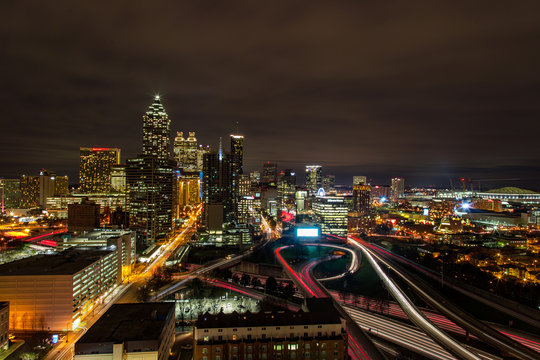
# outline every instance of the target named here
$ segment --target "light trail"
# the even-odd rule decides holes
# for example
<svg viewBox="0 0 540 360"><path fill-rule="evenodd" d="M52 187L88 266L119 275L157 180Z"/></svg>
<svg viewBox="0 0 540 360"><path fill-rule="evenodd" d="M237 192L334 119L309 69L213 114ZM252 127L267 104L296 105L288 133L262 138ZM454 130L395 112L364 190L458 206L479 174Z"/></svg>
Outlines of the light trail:
<svg viewBox="0 0 540 360"><path fill-rule="evenodd" d="M408 298L401 290L382 270L375 259L373 254L367 248L351 238L348 240L355 246L361 249L371 265L383 282L388 290L400 305L411 321L422 329L447 349L462 358L472 360L478 360L481 358L466 348L435 326L420 313Z"/></svg>

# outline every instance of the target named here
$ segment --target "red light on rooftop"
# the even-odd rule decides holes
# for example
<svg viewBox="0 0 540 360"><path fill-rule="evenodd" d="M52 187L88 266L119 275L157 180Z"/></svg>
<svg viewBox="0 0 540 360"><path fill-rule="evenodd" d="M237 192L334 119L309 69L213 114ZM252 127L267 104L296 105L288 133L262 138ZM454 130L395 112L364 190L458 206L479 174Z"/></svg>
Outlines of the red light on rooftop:
<svg viewBox="0 0 540 360"><path fill-rule="evenodd" d="M92 151L106 151L110 150L110 148L92 148Z"/></svg>

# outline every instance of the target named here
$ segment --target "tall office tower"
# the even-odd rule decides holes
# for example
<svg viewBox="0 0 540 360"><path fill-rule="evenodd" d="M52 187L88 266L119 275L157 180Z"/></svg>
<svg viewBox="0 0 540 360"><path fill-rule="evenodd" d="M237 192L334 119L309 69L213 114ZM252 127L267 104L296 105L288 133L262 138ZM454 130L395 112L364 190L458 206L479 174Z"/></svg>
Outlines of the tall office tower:
<svg viewBox="0 0 540 360"><path fill-rule="evenodd" d="M243 174L243 157L244 137L241 135L230 135L231 144L230 147L230 160L231 172L232 190L235 197L237 197L239 193L239 186L238 181L239 175Z"/></svg>
<svg viewBox="0 0 540 360"><path fill-rule="evenodd" d="M366 185L367 183L367 177L365 176L353 176L353 186L356 185Z"/></svg>
<svg viewBox="0 0 540 360"><path fill-rule="evenodd" d="M160 161L165 161L170 159L170 120L162 104L161 103L159 95L156 95L153 102L148 109L145 115L143 115L143 156L155 156Z"/></svg>
<svg viewBox="0 0 540 360"><path fill-rule="evenodd" d="M90 194L93 193L107 193L111 192L111 177L112 167L120 163L120 148L94 148L80 147L80 186L81 192Z"/></svg>
<svg viewBox="0 0 540 360"><path fill-rule="evenodd" d="M367 185L353 185L353 210L360 215L365 215L370 213L371 209L371 186Z"/></svg>
<svg viewBox="0 0 540 360"><path fill-rule="evenodd" d="M335 175L325 175L322 180L322 186L326 193L330 192L335 191Z"/></svg>
<svg viewBox="0 0 540 360"><path fill-rule="evenodd" d="M296 189L296 176L295 172L291 169L286 169L279 172L277 178L277 204L281 207L287 203L289 198L293 203L294 196Z"/></svg>
<svg viewBox="0 0 540 360"><path fill-rule="evenodd" d="M20 189L21 193L20 206L22 208L31 208L39 206L40 196L40 176L32 176L22 175L20 182Z"/></svg>
<svg viewBox="0 0 540 360"><path fill-rule="evenodd" d="M201 172L203 171L204 161L204 155L210 153L211 151L211 146L209 145L204 145L200 144L197 151L197 166L196 170L197 172Z"/></svg>
<svg viewBox="0 0 540 360"><path fill-rule="evenodd" d="M117 193L126 193L127 189L126 178L126 165L115 165L111 167L111 188L112 192Z"/></svg>
<svg viewBox="0 0 540 360"><path fill-rule="evenodd" d="M311 195L317 194L318 189L321 188L322 182L322 166L318 165L306 165L306 175L305 184L307 188Z"/></svg>
<svg viewBox="0 0 540 360"><path fill-rule="evenodd" d="M199 149L195 135L195 132L189 132L189 136L186 138L183 137L183 132L177 132L174 142L174 156L178 167L185 171L193 172L198 170L198 157Z"/></svg>
<svg viewBox="0 0 540 360"><path fill-rule="evenodd" d="M186 206L191 206L199 204L201 200L200 196L201 184L199 173L195 172L183 172L185 173L175 175L175 185L173 188L175 192L173 210L173 218L178 219Z"/></svg>
<svg viewBox="0 0 540 360"><path fill-rule="evenodd" d="M263 166L263 170L262 175L261 182L263 186L268 186L272 187L276 186L277 180L277 164L275 163L266 162Z"/></svg>
<svg viewBox="0 0 540 360"><path fill-rule="evenodd" d="M68 176L56 176L55 183L55 189L54 196L65 196L69 195L69 180Z"/></svg>
<svg viewBox="0 0 540 360"><path fill-rule="evenodd" d="M47 199L55 195L56 187L56 173L52 171L43 169L40 173L39 178L40 185L39 198L39 205L44 208L46 205Z"/></svg>
<svg viewBox="0 0 540 360"><path fill-rule="evenodd" d="M372 194L371 194L373 199L388 199L391 195L391 187L387 185L376 185L372 187Z"/></svg>
<svg viewBox="0 0 540 360"><path fill-rule="evenodd" d="M2 213L9 209L14 209L19 207L20 200L21 196L21 179L0 179L0 183L1 211Z"/></svg>
<svg viewBox="0 0 540 360"><path fill-rule="evenodd" d="M313 212L321 227L321 232L325 234L330 234L338 236L347 236L348 209L343 197L331 196L317 196L312 206Z"/></svg>
<svg viewBox="0 0 540 360"><path fill-rule="evenodd" d="M155 156L146 156L142 155L136 158L127 159L126 164L126 180L128 192L130 217L130 227L142 233L147 246L166 236L170 231L172 226L173 172L173 160L166 161L160 160Z"/></svg>
<svg viewBox="0 0 540 360"><path fill-rule="evenodd" d="M230 155L220 152L214 152L205 154L204 158L203 175L203 198L206 205L219 205L223 206L223 218L228 222L233 220L234 214L233 194L232 187Z"/></svg>
<svg viewBox="0 0 540 360"><path fill-rule="evenodd" d="M404 197L404 179L402 178L394 178L392 179L391 188L391 195L392 201L396 201Z"/></svg>
<svg viewBox="0 0 540 360"><path fill-rule="evenodd" d="M252 190L251 185L250 176L245 174L241 174L238 178L238 196L242 197L243 196L249 196L252 194Z"/></svg>

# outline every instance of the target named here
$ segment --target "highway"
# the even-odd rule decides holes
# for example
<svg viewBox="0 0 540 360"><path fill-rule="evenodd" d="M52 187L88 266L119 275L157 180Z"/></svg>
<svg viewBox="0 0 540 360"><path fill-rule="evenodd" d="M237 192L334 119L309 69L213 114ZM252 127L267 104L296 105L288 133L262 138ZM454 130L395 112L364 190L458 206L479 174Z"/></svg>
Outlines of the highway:
<svg viewBox="0 0 540 360"><path fill-rule="evenodd" d="M370 254L371 259L375 258L390 269L403 280L432 307L440 312L448 318L465 329L492 346L499 349L504 353L512 354L521 359L539 359L539 354L531 349L497 331L461 310L447 300L416 276L412 275L397 264L382 257L382 254L372 247L367 243L355 238L349 238L349 242L365 250L364 254ZM383 275L388 278L387 274ZM376 266L380 269L379 265Z"/></svg>
<svg viewBox="0 0 540 360"><path fill-rule="evenodd" d="M364 359L383 360L385 357L347 312L334 300L334 306L346 321L346 328L349 342L349 353L353 360ZM298 288L302 289L308 297L328 297L332 298L324 287L320 286L317 280L310 276L306 277L297 273L288 263L281 254L283 250L291 246L281 246L275 250L275 254L278 260L289 275ZM308 268L307 274L312 273Z"/></svg>

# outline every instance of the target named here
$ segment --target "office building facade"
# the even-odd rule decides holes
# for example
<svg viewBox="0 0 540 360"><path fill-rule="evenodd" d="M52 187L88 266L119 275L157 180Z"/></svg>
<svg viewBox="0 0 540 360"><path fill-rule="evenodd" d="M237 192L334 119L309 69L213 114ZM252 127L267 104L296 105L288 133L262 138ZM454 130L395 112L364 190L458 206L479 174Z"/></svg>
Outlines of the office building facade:
<svg viewBox="0 0 540 360"><path fill-rule="evenodd" d="M161 102L160 97L157 95L145 114L143 116L143 150L142 154L146 156L154 156L160 161L168 162L171 158L170 153L170 120Z"/></svg>
<svg viewBox="0 0 540 360"><path fill-rule="evenodd" d="M371 211L371 186L367 185L353 185L353 211L358 213L361 215L368 215Z"/></svg>
<svg viewBox="0 0 540 360"><path fill-rule="evenodd" d="M7 211L9 209L15 209L19 207L21 196L21 179L0 179L0 186L1 206L0 210L2 213Z"/></svg>
<svg viewBox="0 0 540 360"><path fill-rule="evenodd" d="M178 168L182 169L182 171L193 172L199 171L198 161L199 147L195 136L195 132L189 132L187 138L184 138L183 132L178 132L174 140L174 157L176 161Z"/></svg>
<svg viewBox="0 0 540 360"><path fill-rule="evenodd" d="M306 165L306 172L305 185L311 195L315 195L322 186L322 166L318 165Z"/></svg>
<svg viewBox="0 0 540 360"><path fill-rule="evenodd" d="M312 207L313 213L319 222L322 234L329 234L339 236L347 236L347 225L348 209L344 197L330 196L317 196L314 201Z"/></svg>
<svg viewBox="0 0 540 360"><path fill-rule="evenodd" d="M80 147L80 174L79 178L80 184L80 189L82 193L109 193L112 189L112 173L113 167L120 164L120 149L116 148L98 148Z"/></svg>
<svg viewBox="0 0 540 360"><path fill-rule="evenodd" d="M402 178L393 178L391 184L391 197L392 201L396 201L400 199L404 198L404 179Z"/></svg>

